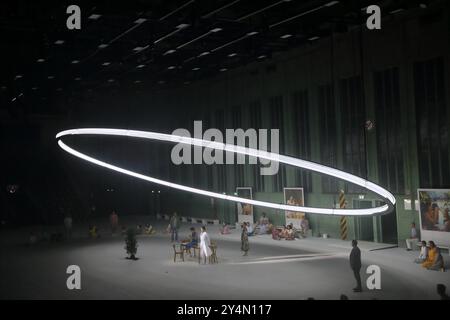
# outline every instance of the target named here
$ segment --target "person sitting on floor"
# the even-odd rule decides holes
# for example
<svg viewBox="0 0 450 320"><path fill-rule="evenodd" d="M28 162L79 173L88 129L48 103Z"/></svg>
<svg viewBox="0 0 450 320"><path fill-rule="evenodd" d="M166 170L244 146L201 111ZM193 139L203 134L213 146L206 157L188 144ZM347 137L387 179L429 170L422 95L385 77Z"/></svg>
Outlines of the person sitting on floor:
<svg viewBox="0 0 450 320"><path fill-rule="evenodd" d="M287 226L287 230L285 240L295 240L295 234L294 229L292 225L293 224L291 224Z"/></svg>
<svg viewBox="0 0 450 320"><path fill-rule="evenodd" d="M278 229L276 228L272 228L272 239L275 240L281 240L280 235L280 233Z"/></svg>
<svg viewBox="0 0 450 320"><path fill-rule="evenodd" d="M288 235L288 230L286 226L287 225L284 225L281 231L279 237L280 235L280 238L286 239L286 238Z"/></svg>
<svg viewBox="0 0 450 320"><path fill-rule="evenodd" d="M151 235L155 233L156 233L156 232L153 227L149 224L147 224L144 229L144 234Z"/></svg>
<svg viewBox="0 0 450 320"><path fill-rule="evenodd" d="M222 235L226 235L231 233L229 226L225 223L224 223L222 228L220 228L220 232Z"/></svg>
<svg viewBox="0 0 450 320"><path fill-rule="evenodd" d="M433 241L429 241L429 245L428 256L427 258L422 264L423 267L429 270L442 270L444 266L443 258L438 249Z"/></svg>
<svg viewBox="0 0 450 320"><path fill-rule="evenodd" d="M90 238L95 239L98 237L98 231L96 226L95 225L91 226L93 225L89 226L89 230L88 233Z"/></svg>
<svg viewBox="0 0 450 320"><path fill-rule="evenodd" d="M263 212L261 217L257 223L258 233L261 234L267 234L269 230L269 224L270 224L269 220L266 216L266 213Z"/></svg>
<svg viewBox="0 0 450 320"><path fill-rule="evenodd" d="M428 249L426 243L426 241L422 241L421 243L421 247L419 256L416 260L415 258L415 263L421 264L426 261L428 254Z"/></svg>

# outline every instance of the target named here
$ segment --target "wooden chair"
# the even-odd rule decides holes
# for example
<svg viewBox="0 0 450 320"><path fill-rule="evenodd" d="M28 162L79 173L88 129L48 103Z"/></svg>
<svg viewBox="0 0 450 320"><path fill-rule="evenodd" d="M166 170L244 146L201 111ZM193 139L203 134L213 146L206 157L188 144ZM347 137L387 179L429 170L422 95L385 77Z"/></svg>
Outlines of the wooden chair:
<svg viewBox="0 0 450 320"><path fill-rule="evenodd" d="M181 258L184 263L184 251L182 247L178 250L177 249L175 244L173 245L174 253L174 262L176 262L176 259L177 255L181 257Z"/></svg>

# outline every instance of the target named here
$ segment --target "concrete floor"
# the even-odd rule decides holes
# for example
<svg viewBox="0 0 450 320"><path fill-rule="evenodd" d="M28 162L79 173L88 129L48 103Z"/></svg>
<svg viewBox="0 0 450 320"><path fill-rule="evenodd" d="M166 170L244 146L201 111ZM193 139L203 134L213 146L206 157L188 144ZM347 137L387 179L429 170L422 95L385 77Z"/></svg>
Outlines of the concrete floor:
<svg viewBox="0 0 450 320"><path fill-rule="evenodd" d="M139 236L138 261L125 260L124 240L119 236L104 235L99 241L77 238L67 242L55 244L40 243L31 247L4 232L0 236L0 299L226 299L256 299L261 300L284 299L304 299L311 297L318 299L338 299L341 294L345 294L351 299L436 299L435 287L437 283L444 283L450 289L450 272L427 271L412 262L417 253L398 248L370 251L382 247L378 244L361 243L363 266L362 273L363 284L366 278L364 271L368 265L375 264L381 267L381 290L368 291L357 294L352 292L355 282L347 260L351 243L338 240L313 238L293 241L274 241L268 236L250 237L250 255L242 258L238 232L225 236L220 235L216 227L209 227L210 237L218 243L219 263L214 265L199 265L196 259L190 257L184 262L173 263L173 252L168 235L160 232L153 236ZM66 267L72 263L81 267L81 290L67 290L66 285ZM188 226L184 225L180 232L182 238L188 234ZM443 253L448 268L449 254Z"/></svg>

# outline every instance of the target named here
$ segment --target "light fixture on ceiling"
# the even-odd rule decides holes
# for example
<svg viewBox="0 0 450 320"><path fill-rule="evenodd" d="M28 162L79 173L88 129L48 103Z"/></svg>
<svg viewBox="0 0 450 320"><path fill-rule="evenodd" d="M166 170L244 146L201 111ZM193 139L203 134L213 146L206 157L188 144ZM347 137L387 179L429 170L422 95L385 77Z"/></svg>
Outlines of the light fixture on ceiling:
<svg viewBox="0 0 450 320"><path fill-rule="evenodd" d="M224 72L228 70L227 68L222 68L221 67L220 72Z"/></svg>
<svg viewBox="0 0 450 320"><path fill-rule="evenodd" d="M34 91L35 91L39 88L35 87L30 88Z"/></svg>
<svg viewBox="0 0 450 320"><path fill-rule="evenodd" d="M101 44L97 47L100 49L103 49L109 46L108 44L103 44L105 43Z"/></svg>
<svg viewBox="0 0 450 320"><path fill-rule="evenodd" d="M114 79L109 79L108 82L111 83L115 81Z"/></svg>
<svg viewBox="0 0 450 320"><path fill-rule="evenodd" d="M135 80L134 83L137 84L141 83L141 81L139 80Z"/></svg>
<svg viewBox="0 0 450 320"><path fill-rule="evenodd" d="M56 45L61 45L65 43L65 41L63 40L57 40L53 43Z"/></svg>
<svg viewBox="0 0 450 320"><path fill-rule="evenodd" d="M78 81L82 80L81 79L80 77L77 77L73 80Z"/></svg>
<svg viewBox="0 0 450 320"><path fill-rule="evenodd" d="M257 57L259 59L263 59L267 57L267 56L263 54Z"/></svg>
<svg viewBox="0 0 450 320"><path fill-rule="evenodd" d="M287 39L293 36L291 35L293 34L287 34L283 35L279 38L283 39Z"/></svg>
<svg viewBox="0 0 450 320"><path fill-rule="evenodd" d="M191 69L193 70L191 71L197 71L201 69L199 67L195 67Z"/></svg>
<svg viewBox="0 0 450 320"><path fill-rule="evenodd" d="M167 50L163 55L167 55L175 53L177 51L174 49L169 49L171 50Z"/></svg>
<svg viewBox="0 0 450 320"><path fill-rule="evenodd" d="M173 70L177 67L173 66L170 66L169 65L168 70Z"/></svg>
<svg viewBox="0 0 450 320"><path fill-rule="evenodd" d="M139 24L141 24L147 21L147 19L143 18L138 18L138 19L134 21L134 23Z"/></svg>
<svg viewBox="0 0 450 320"><path fill-rule="evenodd" d="M15 76L15 80L19 80L19 79L23 78L23 76L19 74Z"/></svg>
<svg viewBox="0 0 450 320"><path fill-rule="evenodd" d="M205 56L210 54L210 52L208 51L204 51L206 52L202 52L198 57L200 57Z"/></svg>
<svg viewBox="0 0 450 320"><path fill-rule="evenodd" d="M318 36L314 36L307 39L310 41L314 41L320 39L320 37Z"/></svg>
<svg viewBox="0 0 450 320"><path fill-rule="evenodd" d="M145 48L143 47L140 46L136 47L132 50L138 52L143 50Z"/></svg>
<svg viewBox="0 0 450 320"><path fill-rule="evenodd" d="M209 31L213 33L214 33L224 30L221 28L214 28Z"/></svg>
<svg viewBox="0 0 450 320"><path fill-rule="evenodd" d="M389 12L390 14L394 14L399 13L405 11L405 9L403 8L399 8L395 10Z"/></svg>
<svg viewBox="0 0 450 320"><path fill-rule="evenodd" d="M140 68L138 69L143 68L146 66L143 64L138 65L136 68Z"/></svg>
<svg viewBox="0 0 450 320"><path fill-rule="evenodd" d="M101 16L100 14L91 14L88 18L88 19L95 20L99 19Z"/></svg>
<svg viewBox="0 0 450 320"><path fill-rule="evenodd" d="M53 75L49 75L47 78L50 80L53 80L55 77Z"/></svg>
<svg viewBox="0 0 450 320"><path fill-rule="evenodd" d="M102 63L102 66L109 66L110 64L110 62L106 62Z"/></svg>
<svg viewBox="0 0 450 320"><path fill-rule="evenodd" d="M37 62L40 63L46 62L45 61L45 59L41 58L37 59Z"/></svg>
<svg viewBox="0 0 450 320"><path fill-rule="evenodd" d="M159 79L158 84L165 84L165 81L164 80L160 80Z"/></svg>
<svg viewBox="0 0 450 320"><path fill-rule="evenodd" d="M237 53L232 53L228 54L228 57L231 57L229 58L237 56Z"/></svg>
<svg viewBox="0 0 450 320"><path fill-rule="evenodd" d="M81 61L77 60L74 60L70 63L75 64L77 64Z"/></svg>
<svg viewBox="0 0 450 320"><path fill-rule="evenodd" d="M247 36L252 36L258 34L258 32L257 31L253 31L248 33L247 32Z"/></svg>

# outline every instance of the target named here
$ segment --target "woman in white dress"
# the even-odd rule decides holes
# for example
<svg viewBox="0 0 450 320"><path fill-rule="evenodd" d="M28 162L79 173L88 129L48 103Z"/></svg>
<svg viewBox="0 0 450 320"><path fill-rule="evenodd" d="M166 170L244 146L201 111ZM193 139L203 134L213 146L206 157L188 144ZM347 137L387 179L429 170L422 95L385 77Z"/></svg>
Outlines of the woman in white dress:
<svg viewBox="0 0 450 320"><path fill-rule="evenodd" d="M200 242L200 257L204 256L204 264L206 264L206 258L211 256L210 241L209 235L207 234L205 225L201 227Z"/></svg>

